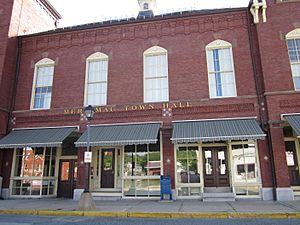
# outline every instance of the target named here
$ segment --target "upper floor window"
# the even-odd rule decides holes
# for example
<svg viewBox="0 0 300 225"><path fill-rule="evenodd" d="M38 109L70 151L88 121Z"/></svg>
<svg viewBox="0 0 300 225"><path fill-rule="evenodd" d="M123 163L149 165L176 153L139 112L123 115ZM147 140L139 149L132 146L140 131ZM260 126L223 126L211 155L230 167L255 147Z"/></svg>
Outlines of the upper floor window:
<svg viewBox="0 0 300 225"><path fill-rule="evenodd" d="M155 46L150 48L144 52L144 102L161 102L169 100L168 77L168 67L167 50L157 46Z"/></svg>
<svg viewBox="0 0 300 225"><path fill-rule="evenodd" d="M93 106L106 105L107 103L107 87L108 65L108 56L102 53L98 52L97 52L88 57L86 63L86 74L85 97L85 105L95 105Z"/></svg>
<svg viewBox="0 0 300 225"><path fill-rule="evenodd" d="M54 66L54 61L50 59L46 58L44 58L35 64L35 73L32 91L32 100L31 109L49 109L51 105L52 87L53 82Z"/></svg>
<svg viewBox="0 0 300 225"><path fill-rule="evenodd" d="M292 73L295 90L300 90L300 30L299 28L292 31L286 35L288 51L289 55L290 62Z"/></svg>
<svg viewBox="0 0 300 225"><path fill-rule="evenodd" d="M226 97L236 97L236 88L235 81L234 68L232 52L232 45L228 42L221 40L215 40L206 46L207 59L208 71L209 89L211 98Z"/></svg>

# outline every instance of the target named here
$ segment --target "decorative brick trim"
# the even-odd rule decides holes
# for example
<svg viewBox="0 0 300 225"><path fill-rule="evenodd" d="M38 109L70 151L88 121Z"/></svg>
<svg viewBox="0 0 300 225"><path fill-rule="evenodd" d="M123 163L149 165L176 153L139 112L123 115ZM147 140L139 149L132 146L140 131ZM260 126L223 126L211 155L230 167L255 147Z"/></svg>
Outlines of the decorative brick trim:
<svg viewBox="0 0 300 225"><path fill-rule="evenodd" d="M113 42L119 42L125 40L146 39L165 36L185 35L189 35L193 33L204 33L210 31L221 32L222 30L246 28L247 29L247 13L242 11L223 15L209 15L187 18L177 18L161 21L153 21L135 24L130 24L118 25L107 27L102 27L78 31L71 31L67 33L52 34L29 37L23 37L23 52L30 52L40 50L45 51L49 49L58 48L67 48L73 46L81 46L85 44L103 44Z"/></svg>

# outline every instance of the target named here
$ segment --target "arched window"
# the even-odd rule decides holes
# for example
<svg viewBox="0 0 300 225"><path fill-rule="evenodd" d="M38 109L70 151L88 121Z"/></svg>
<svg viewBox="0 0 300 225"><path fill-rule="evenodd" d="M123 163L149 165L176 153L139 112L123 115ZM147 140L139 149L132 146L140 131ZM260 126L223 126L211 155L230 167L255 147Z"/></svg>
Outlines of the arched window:
<svg viewBox="0 0 300 225"><path fill-rule="evenodd" d="M86 61L86 73L85 96L85 105L94 105L92 106L106 105L107 103L107 87L108 65L108 56L102 53L98 52L97 52L88 57Z"/></svg>
<svg viewBox="0 0 300 225"><path fill-rule="evenodd" d="M221 40L215 40L206 46L207 61L208 71L209 89L211 98L226 97L234 97L237 95L236 92L235 78L234 71L234 67L232 51L232 45L228 42Z"/></svg>
<svg viewBox="0 0 300 225"><path fill-rule="evenodd" d="M167 50L157 46L155 46L150 48L144 52L144 102L161 102L169 100L168 79L168 67Z"/></svg>
<svg viewBox="0 0 300 225"><path fill-rule="evenodd" d="M289 53L289 57L291 68L294 86L295 88L295 90L300 90L300 28L299 28L292 31L286 35L288 52Z"/></svg>
<svg viewBox="0 0 300 225"><path fill-rule="evenodd" d="M54 66L55 62L52 60L48 58L44 58L35 64L34 80L33 83L32 94L31 109L49 109L51 105L52 87L53 82Z"/></svg>

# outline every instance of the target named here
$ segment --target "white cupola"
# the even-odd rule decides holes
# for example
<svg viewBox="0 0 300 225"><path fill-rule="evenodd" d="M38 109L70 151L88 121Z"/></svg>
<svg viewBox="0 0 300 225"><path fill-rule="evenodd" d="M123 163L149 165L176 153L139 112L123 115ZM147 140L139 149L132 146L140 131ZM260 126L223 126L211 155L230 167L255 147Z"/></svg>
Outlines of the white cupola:
<svg viewBox="0 0 300 225"><path fill-rule="evenodd" d="M140 11L138 17L139 18L144 18L153 17L154 15L153 11L155 10L156 6L156 0L138 0L138 3L140 7Z"/></svg>

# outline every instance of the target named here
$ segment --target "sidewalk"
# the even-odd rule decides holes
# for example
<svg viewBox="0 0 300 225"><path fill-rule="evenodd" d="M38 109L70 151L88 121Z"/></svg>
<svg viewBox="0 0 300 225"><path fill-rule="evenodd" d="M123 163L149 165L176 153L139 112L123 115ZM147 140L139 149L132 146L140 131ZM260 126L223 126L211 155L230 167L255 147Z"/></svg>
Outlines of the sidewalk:
<svg viewBox="0 0 300 225"><path fill-rule="evenodd" d="M160 202L156 200L129 200L107 201L96 201L97 212L87 212L75 211L79 202L67 199L21 199L19 200L0 200L0 214L24 214L47 215L58 215L89 216L111 216L134 217L149 217L172 218L257 218L300 218L300 201L281 202L265 201L253 201L219 202L204 202L197 200L179 200L172 202Z"/></svg>

